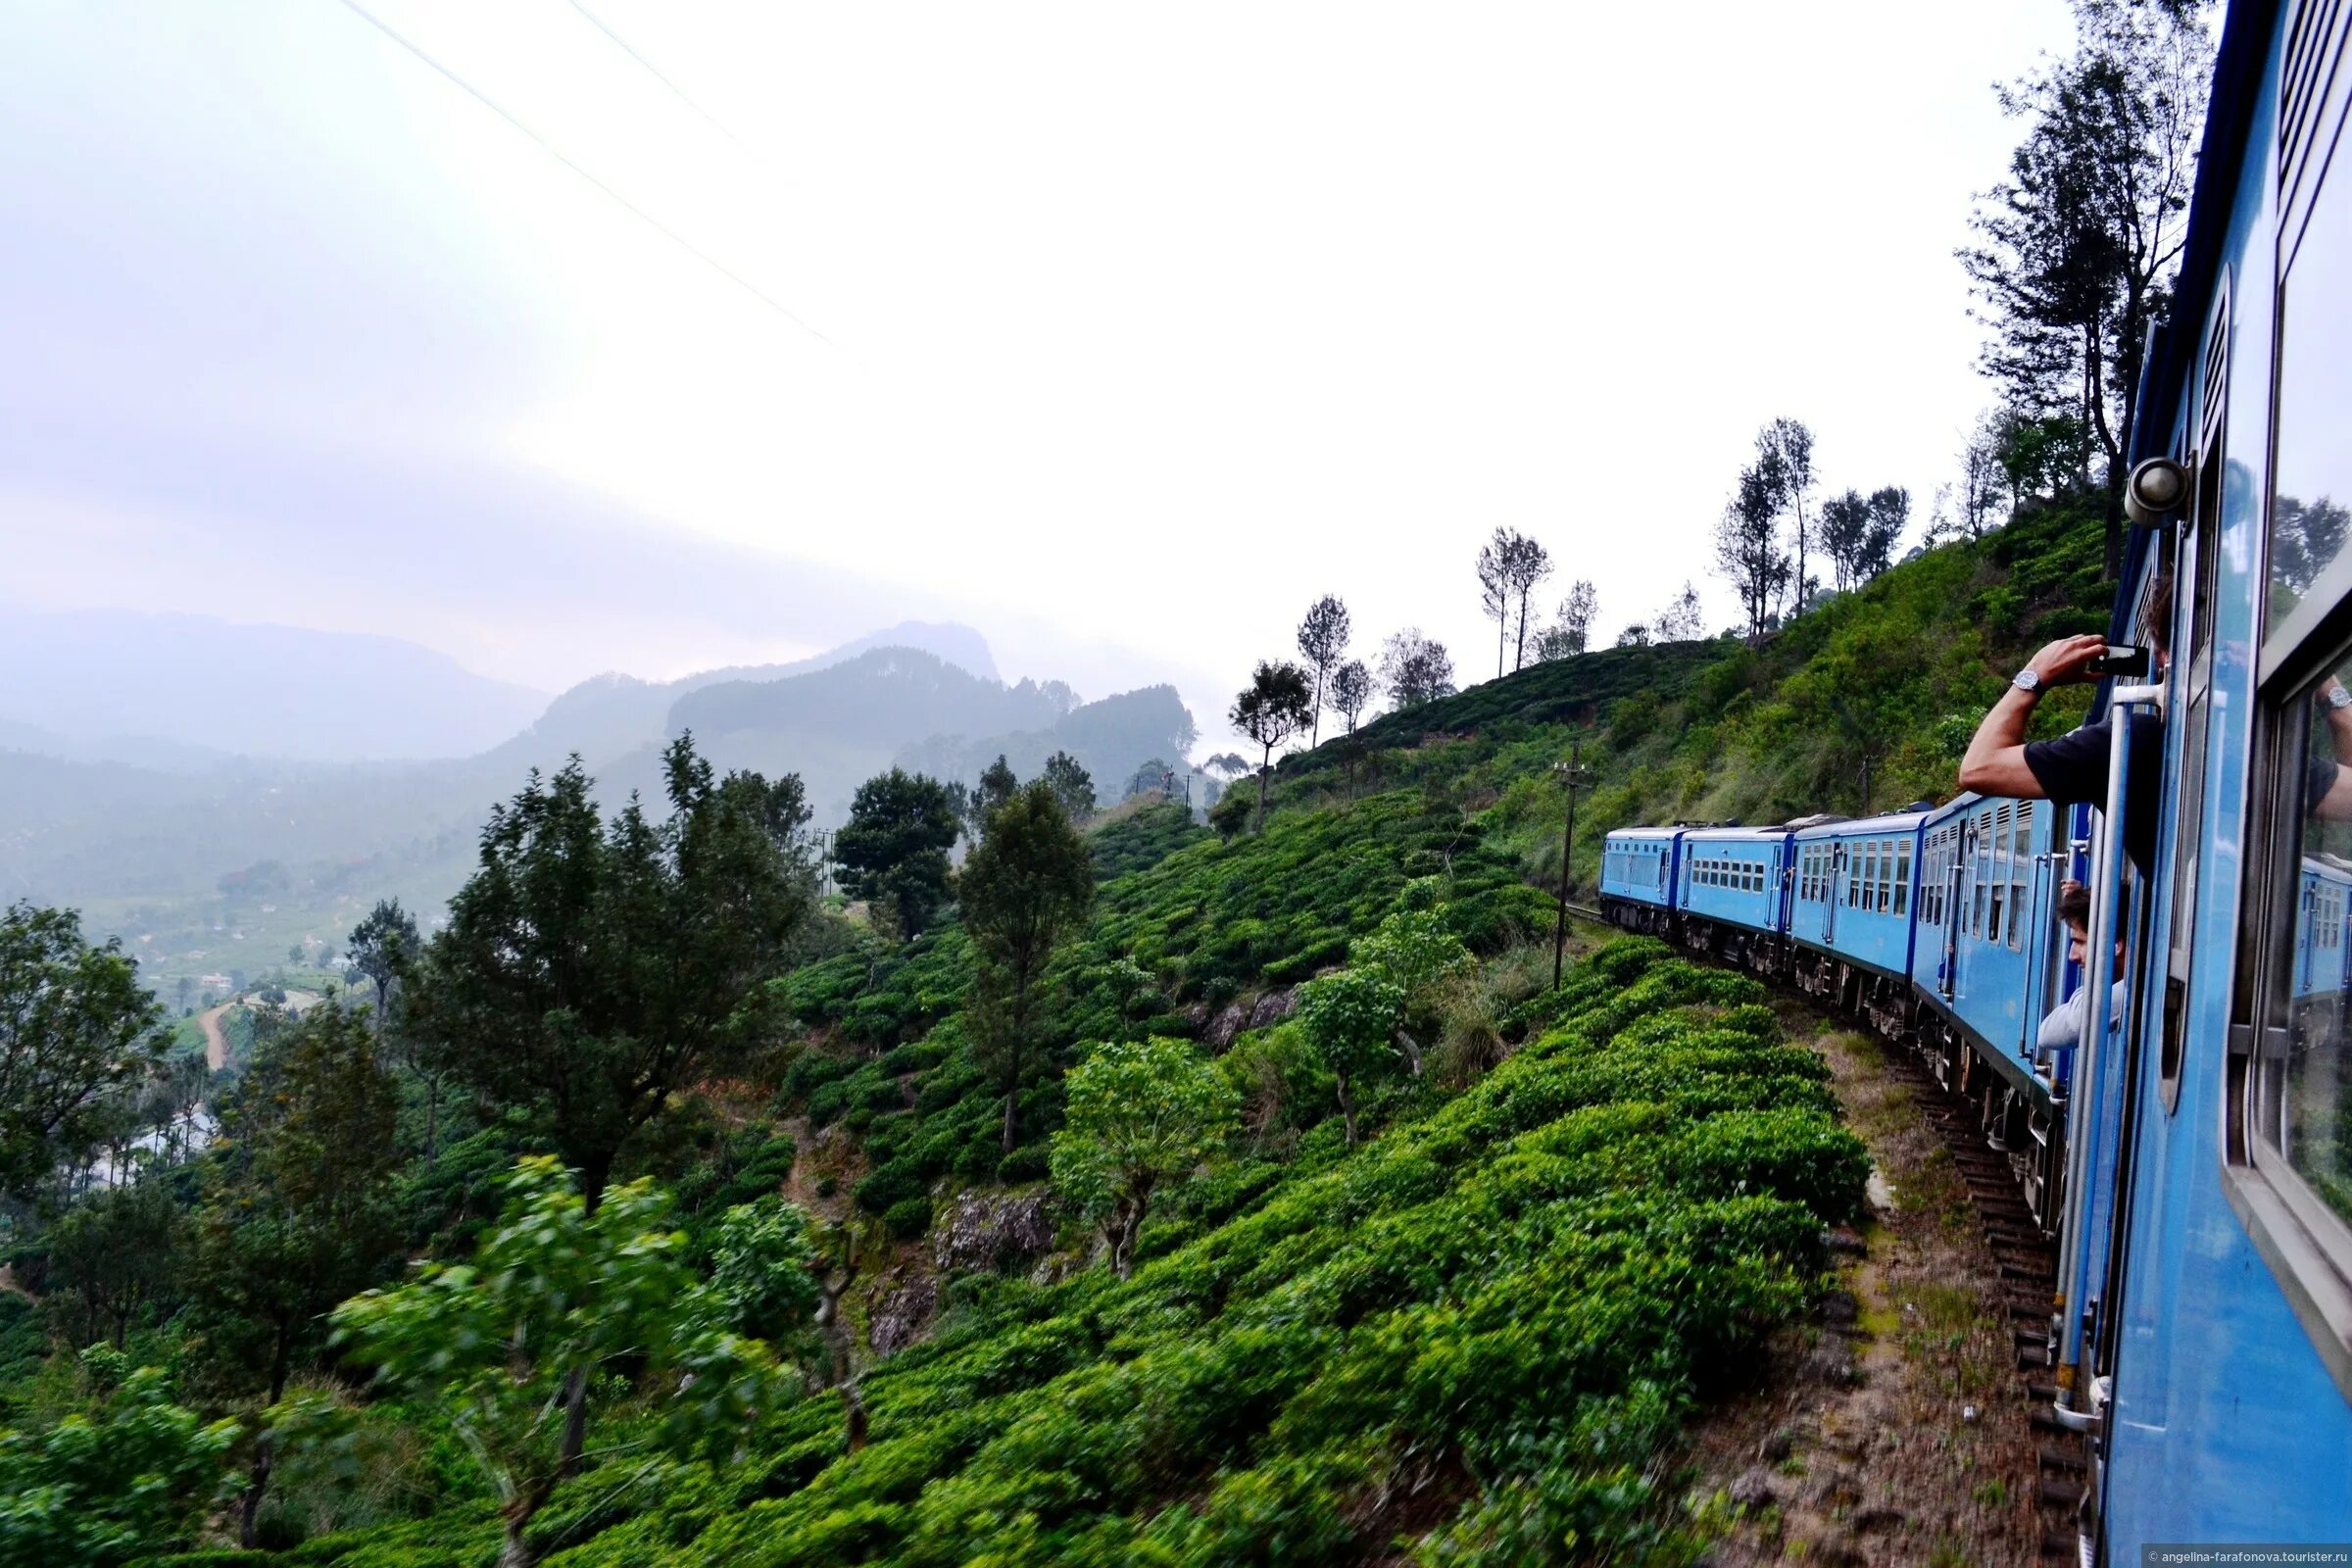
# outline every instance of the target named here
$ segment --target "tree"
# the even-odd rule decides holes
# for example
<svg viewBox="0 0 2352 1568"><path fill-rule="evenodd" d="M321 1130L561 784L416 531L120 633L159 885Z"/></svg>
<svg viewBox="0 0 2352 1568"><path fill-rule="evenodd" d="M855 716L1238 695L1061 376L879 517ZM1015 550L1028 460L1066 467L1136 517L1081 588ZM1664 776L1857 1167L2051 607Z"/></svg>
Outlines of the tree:
<svg viewBox="0 0 2352 1568"><path fill-rule="evenodd" d="M1703 611L1694 585L1687 582L1683 589L1658 615L1651 626L1656 639L1660 643L1698 640L1704 633Z"/></svg>
<svg viewBox="0 0 2352 1568"><path fill-rule="evenodd" d="M314 1348L322 1317L338 1300L371 1283L397 1248L397 1233L387 1192L396 1161L397 1088L377 1057L377 1042L366 1021L337 1007L320 1005L261 1044L226 1117L224 1138L207 1166L192 1289L206 1362L215 1378L272 1406L282 1398L295 1364ZM259 1444L241 1510L241 1542L249 1548L273 1466L273 1442L266 1435Z"/></svg>
<svg viewBox="0 0 2352 1568"><path fill-rule="evenodd" d="M956 814L947 789L930 778L896 767L861 784L853 798L850 819L835 835L833 855L845 871L844 886L855 897L865 899L876 913L887 913L903 939L911 940L927 927L933 913L948 901L951 868L949 857L958 833ZM983 834L990 813L1011 795L1010 772L1000 760L982 778L978 798Z"/></svg>
<svg viewBox="0 0 2352 1568"><path fill-rule="evenodd" d="M2120 565L2124 458L2132 448L2140 373L2149 328L2168 318L2172 302L2167 278L2181 246L2209 75L2210 46L2198 7L2078 0L2076 52L1999 90L2003 111L2026 125L2006 177L1983 195L1971 220L1982 242L1958 253L1992 330L1982 361L2012 408L2030 415L2068 415L2093 436L2106 468L2108 574Z"/></svg>
<svg viewBox="0 0 2352 1568"><path fill-rule="evenodd" d="M1350 944L1349 956L1355 965L1395 986L1398 998L1393 1027L1393 1041L1403 1053L1414 1076L1421 1075L1424 1053L1407 1025L1414 1014L1429 1018L1450 987L1475 971L1477 963L1440 909L1426 903L1389 915L1375 932Z"/></svg>
<svg viewBox="0 0 2352 1568"><path fill-rule="evenodd" d="M379 1035L389 1014L391 991L422 949L416 920L401 906L397 899L379 901L347 938L348 984L368 983L375 992Z"/></svg>
<svg viewBox="0 0 2352 1568"><path fill-rule="evenodd" d="M1235 729L1262 747L1255 827L1262 832L1271 771L1271 753L1308 722L1310 702L1306 673L1296 664L1261 661L1254 669L1251 684L1238 695L1228 716Z"/></svg>
<svg viewBox="0 0 2352 1568"><path fill-rule="evenodd" d="M405 1286L361 1295L334 1310L333 1324L357 1360L376 1366L381 1382L442 1413L488 1479L506 1530L500 1568L528 1568L537 1558L526 1528L573 1462L559 1411L597 1372L622 1361L641 1367L652 1419L641 1441L681 1455L726 1456L755 1417L788 1396L769 1348L723 1325L740 1300L700 1286L684 1262L685 1235L672 1227L667 1198L645 1179L613 1187L593 1209L553 1157L533 1156L518 1163L500 1222L481 1241L470 1264L424 1264Z"/></svg>
<svg viewBox="0 0 2352 1568"><path fill-rule="evenodd" d="M1961 480L1959 525L1969 539L1980 540L1990 530L2004 481L1998 416L1986 412L1969 436L1960 455Z"/></svg>
<svg viewBox="0 0 2352 1568"><path fill-rule="evenodd" d="M1384 646L1379 672L1395 709L1402 710L1452 695L1455 689L1451 661L1444 645L1424 635L1417 627L1408 627L1391 636Z"/></svg>
<svg viewBox="0 0 2352 1568"><path fill-rule="evenodd" d="M986 817L1006 803L1019 788L1019 783L1004 755L1001 754L981 774L974 795L974 803L980 814L984 831Z"/></svg>
<svg viewBox="0 0 2352 1568"><path fill-rule="evenodd" d="M1742 470L1734 496L1718 524L1715 543L1717 567L1739 595L1751 640L1760 638L1772 623L1776 606L1792 569L1789 558L1780 551L1775 524L1778 514L1777 494L1773 483L1758 466Z"/></svg>
<svg viewBox="0 0 2352 1568"><path fill-rule="evenodd" d="M1370 702L1373 690L1372 675L1361 661L1349 661L1339 667L1332 677L1331 694L1332 706L1346 717L1348 734L1355 733L1359 716Z"/></svg>
<svg viewBox="0 0 2352 1568"><path fill-rule="evenodd" d="M194 1545L206 1514L235 1478L223 1466L239 1433L233 1418L204 1424L195 1413L172 1402L169 1376L157 1367L135 1369L107 1392L92 1414L73 1413L41 1431L0 1430L0 1568L40 1568L68 1564L106 1568ZM85 1367L122 1360L110 1351L85 1351Z"/></svg>
<svg viewBox="0 0 2352 1568"><path fill-rule="evenodd" d="M972 1013L978 1055L1004 1093L1002 1148L1007 1154L1016 1147L1019 1087L1028 1066L1044 973L1057 946L1091 906L1095 885L1091 852L1067 818L1050 787L1040 782L1012 798L991 818L987 836L967 859L957 879L958 904L978 960Z"/></svg>
<svg viewBox="0 0 2352 1568"><path fill-rule="evenodd" d="M1072 823L1084 821L1095 810L1096 797L1091 775L1075 757L1063 751L1056 751L1048 759L1041 776Z"/></svg>
<svg viewBox="0 0 2352 1568"><path fill-rule="evenodd" d="M718 782L684 737L664 757L671 815L656 827L633 801L609 826L601 821L577 758L548 781L534 774L513 803L496 808L482 834L479 868L451 901L449 923L429 944L421 972L411 982L406 1023L446 1055L456 1075L492 1106L528 1112L574 1169L593 1207L622 1147L679 1092L746 1065L766 1042L760 1014L745 1004L752 990L782 970L813 906L813 882L802 834L808 817L798 778L735 772ZM841 855L883 892L898 888L883 846L901 820L872 807L873 780L861 791L867 831ZM920 784L924 812L905 812L943 865L955 829L938 785L898 775L901 785Z"/></svg>
<svg viewBox="0 0 2352 1568"><path fill-rule="evenodd" d="M1221 1150L1238 1125L1238 1093L1211 1060L1186 1041L1155 1036L1143 1042L1115 1042L1090 1047L1084 1060L1067 1075L1067 1120L1053 1142L1051 1168L1054 1185L1077 1211L1100 1222L1114 1273L1123 1280L1132 1274L1136 1241L1155 1191L1188 1175Z"/></svg>
<svg viewBox="0 0 2352 1568"><path fill-rule="evenodd" d="M1597 607L1596 590L1591 580L1578 580L1571 588L1559 607L1557 623L1539 644L1539 658L1546 660L1587 652L1592 628L1596 618Z"/></svg>
<svg viewBox="0 0 2352 1568"><path fill-rule="evenodd" d="M135 961L123 955L118 938L96 947L83 942L76 913L19 902L0 913L0 1194L28 1197L61 1163L87 1149L108 1115L109 1098L143 1082L162 1056L167 1041L162 1008L138 982Z"/></svg>
<svg viewBox="0 0 2352 1568"><path fill-rule="evenodd" d="M1793 565L1794 611L1801 613L1814 590L1814 583L1806 570L1809 542L1808 497L1815 480L1812 432L1801 421L1780 416L1763 427L1757 438L1758 459L1755 471L1770 497L1775 514L1786 513L1789 516L1794 547Z"/></svg>
<svg viewBox="0 0 2352 1568"><path fill-rule="evenodd" d="M1476 573L1481 589L1482 612L1497 621L1497 678L1503 673L1504 652L1513 603L1514 533L1498 525L1490 541L1481 548L1476 563Z"/></svg>
<svg viewBox="0 0 2352 1568"><path fill-rule="evenodd" d="M1250 764L1238 753L1228 752L1210 757L1202 765L1209 770L1217 772L1228 782L1249 772Z"/></svg>
<svg viewBox="0 0 2352 1568"><path fill-rule="evenodd" d="M1319 743L1319 722L1328 680L1345 652L1350 633L1350 617L1342 600L1328 594L1314 602L1298 629L1298 646L1313 678L1311 746Z"/></svg>
<svg viewBox="0 0 2352 1568"><path fill-rule="evenodd" d="M1547 551L1535 539L1514 535L1512 552L1509 561L1510 585L1516 601L1516 627L1513 669L1525 667L1527 651L1530 602L1535 588L1550 576L1553 567Z"/></svg>
<svg viewBox="0 0 2352 1568"><path fill-rule="evenodd" d="M1824 551L1833 560L1837 589L1843 593L1860 587L1890 565L1892 550L1908 520L1910 501L1908 492L1898 487L1885 487L1866 497L1852 488L1824 502L1820 515L1820 534Z"/></svg>
<svg viewBox="0 0 2352 1568"><path fill-rule="evenodd" d="M1649 626L1642 623L1632 623L1625 628L1616 636L1615 647L1622 648L1651 646L1652 636Z"/></svg>
<svg viewBox="0 0 2352 1568"><path fill-rule="evenodd" d="M181 1269L182 1214L167 1181L153 1175L128 1185L103 1189L74 1203L46 1235L51 1301L74 1320L74 1343L81 1346L106 1336L118 1350L123 1348L130 1328L176 1296Z"/></svg>
<svg viewBox="0 0 2352 1568"><path fill-rule="evenodd" d="M1355 1089L1366 1076L1386 1069L1397 1059L1393 1040L1406 998L1398 984L1374 967L1354 967L1299 985L1296 994L1298 1020L1309 1046L1334 1076L1348 1145L1357 1143Z"/></svg>

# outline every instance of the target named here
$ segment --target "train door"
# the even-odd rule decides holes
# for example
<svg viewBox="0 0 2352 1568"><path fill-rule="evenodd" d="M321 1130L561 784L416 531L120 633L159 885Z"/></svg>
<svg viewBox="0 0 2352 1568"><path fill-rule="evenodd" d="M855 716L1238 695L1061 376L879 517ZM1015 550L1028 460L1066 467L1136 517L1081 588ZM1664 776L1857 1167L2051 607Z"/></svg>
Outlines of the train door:
<svg viewBox="0 0 2352 1568"><path fill-rule="evenodd" d="M1847 896L1853 873L1846 841L1836 841L1830 852L1830 875L1824 918L1823 941L1825 947L1834 946L1838 920L1838 910Z"/></svg>

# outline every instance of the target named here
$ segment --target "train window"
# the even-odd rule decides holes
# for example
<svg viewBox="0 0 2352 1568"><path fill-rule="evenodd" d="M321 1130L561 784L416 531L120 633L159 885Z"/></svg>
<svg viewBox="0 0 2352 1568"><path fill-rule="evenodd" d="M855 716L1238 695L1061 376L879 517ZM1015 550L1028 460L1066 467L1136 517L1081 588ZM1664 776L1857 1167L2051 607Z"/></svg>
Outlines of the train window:
<svg viewBox="0 0 2352 1568"><path fill-rule="evenodd" d="M1973 890L1972 907L1969 913L1968 934L1973 938L1981 938L1984 934L1988 888L1989 848L1987 836L1983 826L1984 818L1978 818L1980 826L1973 836L1974 847L1971 856L1970 879Z"/></svg>
<svg viewBox="0 0 2352 1568"><path fill-rule="evenodd" d="M1880 873L1878 883L1877 909L1883 913L1891 911L1892 901L1894 847L1893 841L1882 841L1879 867Z"/></svg>
<svg viewBox="0 0 2352 1568"><path fill-rule="evenodd" d="M1892 912L1899 917L1909 913L1913 849L1910 840L1898 841L1896 848Z"/></svg>
<svg viewBox="0 0 2352 1568"><path fill-rule="evenodd" d="M2352 706L2334 707L2352 676L2352 656L2303 681L2283 703L2265 706L2269 741L2262 818L2269 822L2270 915L2263 928L2279 933L2262 963L2261 1026L2238 1064L2232 1107L2241 1119L2239 1148L2325 1259L2288 1264L2296 1278L2331 1276L2338 1291L2352 1293L2352 979L2345 962L2342 914L2346 890L2352 886Z"/></svg>
<svg viewBox="0 0 2352 1568"><path fill-rule="evenodd" d="M2346 505L2352 503L2352 451L2342 441L2344 366L2352 357L2352 317L2340 305L2352 283L2352 191L2340 174L2322 188L2290 261L2280 292L2274 494L2269 521L2269 600L2266 612L2272 641L2281 652L2300 642L2352 589L2352 530L2348 530Z"/></svg>
<svg viewBox="0 0 2352 1568"><path fill-rule="evenodd" d="M2032 812L2030 808L2020 807L2013 817L2012 830L2011 875L2009 947L2021 952L2031 896L2032 837Z"/></svg>
<svg viewBox="0 0 2352 1568"><path fill-rule="evenodd" d="M2010 850L2009 825L2010 807L2004 805L1994 811L1988 821L1989 839L1989 889L1988 919L1984 934L1985 942L1996 945L2001 941L2004 927L2003 912L2008 897Z"/></svg>

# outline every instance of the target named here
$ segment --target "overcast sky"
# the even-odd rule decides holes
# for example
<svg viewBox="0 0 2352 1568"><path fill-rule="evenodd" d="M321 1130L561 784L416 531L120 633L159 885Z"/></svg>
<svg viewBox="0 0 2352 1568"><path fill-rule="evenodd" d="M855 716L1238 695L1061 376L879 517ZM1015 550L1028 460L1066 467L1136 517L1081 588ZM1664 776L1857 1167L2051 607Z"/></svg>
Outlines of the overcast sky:
<svg viewBox="0 0 2352 1568"><path fill-rule="evenodd" d="M1706 571L1708 534L1763 419L1805 418L1829 487L1908 485L1923 515L1984 394L1954 248L2014 139L1989 88L2069 39L2060 0L1829 5L782 5L596 0L360 0L367 10L529 127L522 131L337 0L17 0L0 13L0 596L42 608L175 609L414 637L483 672L554 690L604 668L654 676L808 652L907 616L963 618L988 635L1006 673L1064 677L1087 696L1170 677L1209 727L1255 656L1287 653L1298 612L1323 591L1349 602L1361 655L1408 621L1448 641L1465 678L1493 670L1470 562L1496 523L1542 538L1568 579L1592 577L1609 633L1696 580L1719 625L1735 607Z"/></svg>

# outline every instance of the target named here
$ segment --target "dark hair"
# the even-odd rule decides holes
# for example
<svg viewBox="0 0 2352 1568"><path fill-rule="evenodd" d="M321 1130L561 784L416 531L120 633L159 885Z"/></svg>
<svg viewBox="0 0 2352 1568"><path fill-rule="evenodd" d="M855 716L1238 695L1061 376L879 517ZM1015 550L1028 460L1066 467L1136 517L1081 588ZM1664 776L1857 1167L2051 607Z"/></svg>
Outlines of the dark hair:
<svg viewBox="0 0 2352 1568"><path fill-rule="evenodd" d="M2056 908L2059 918L2067 924L2081 927L2087 931L2090 911L2090 899L2087 889L2078 885L2063 890L2058 900Z"/></svg>
<svg viewBox="0 0 2352 1568"><path fill-rule="evenodd" d="M2144 634L2157 649L2169 653L2172 625L2174 579L2168 569L2157 576L2150 590L2144 612Z"/></svg>

